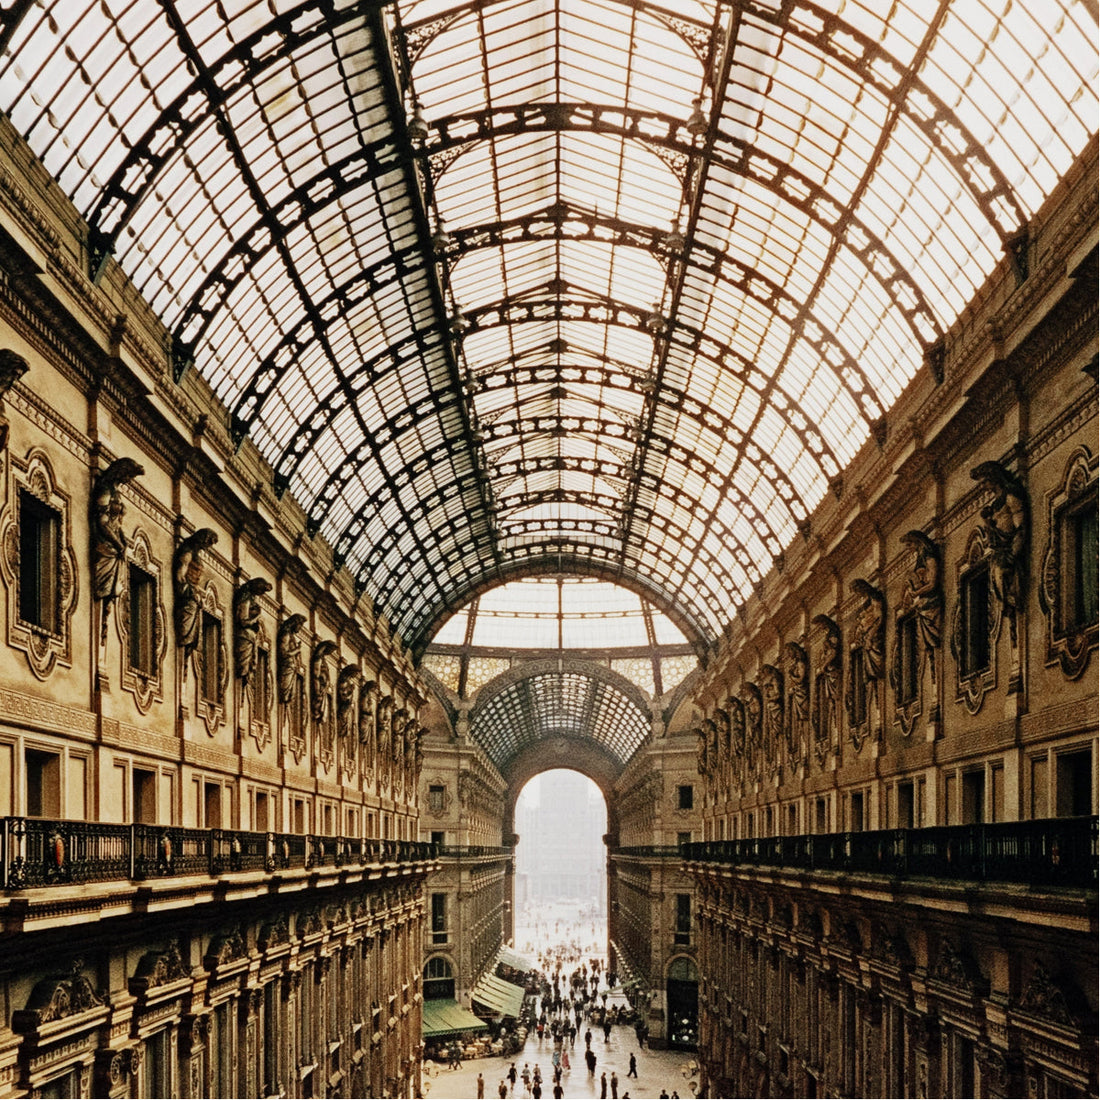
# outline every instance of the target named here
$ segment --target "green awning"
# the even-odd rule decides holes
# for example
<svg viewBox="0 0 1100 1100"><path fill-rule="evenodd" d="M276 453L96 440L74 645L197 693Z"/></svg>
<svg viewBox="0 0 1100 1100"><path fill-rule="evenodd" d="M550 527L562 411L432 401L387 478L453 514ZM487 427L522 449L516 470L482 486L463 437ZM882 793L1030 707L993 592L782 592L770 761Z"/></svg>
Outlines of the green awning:
<svg viewBox="0 0 1100 1100"><path fill-rule="evenodd" d="M535 968L535 963L530 959L522 955L505 945L498 950L497 962L502 963L514 969L525 973Z"/></svg>
<svg viewBox="0 0 1100 1100"><path fill-rule="evenodd" d="M424 1000L422 1007L422 1037L427 1038L449 1037L465 1033L483 1032L488 1030L487 1025L474 1014L454 1001L447 999Z"/></svg>
<svg viewBox="0 0 1100 1100"><path fill-rule="evenodd" d="M507 1017L520 1018L524 995L523 988L491 975L485 975L477 984L471 992L471 999L492 1011L498 1012Z"/></svg>

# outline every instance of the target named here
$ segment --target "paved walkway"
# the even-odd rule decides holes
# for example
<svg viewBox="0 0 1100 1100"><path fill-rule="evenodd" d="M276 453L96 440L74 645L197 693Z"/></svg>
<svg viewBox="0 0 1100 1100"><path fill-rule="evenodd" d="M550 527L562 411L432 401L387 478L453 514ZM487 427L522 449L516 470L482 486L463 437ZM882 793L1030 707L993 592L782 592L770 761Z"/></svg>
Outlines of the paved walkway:
<svg viewBox="0 0 1100 1100"><path fill-rule="evenodd" d="M606 1072L609 1083L613 1070L619 1077L618 1099L643 1100L659 1097L663 1088L671 1096L675 1091L686 1100L693 1095L681 1070L693 1056L691 1052L639 1049L632 1025L623 1024L612 1027L610 1041L605 1044L602 1029L593 1028L592 1048L598 1059L594 1077L589 1075L585 1066L583 1032L570 1052L571 1069L563 1072L562 1081L565 1098L600 1098L600 1074ZM525 1062L533 1069L538 1063L543 1073L543 1100L551 1100L553 1093L552 1040L548 1038L540 1042L533 1032L520 1053L507 1058L491 1057L470 1060L455 1070L439 1067L431 1077L424 1076L426 1100L474 1100L477 1096L477 1077L480 1071L485 1080L485 1100L498 1100L498 1089L512 1062L516 1063L517 1073L521 1073ZM531 1100L520 1078L510 1093L510 1100ZM638 1079L626 1077L631 1051L637 1055ZM606 1096L611 1099L610 1084Z"/></svg>

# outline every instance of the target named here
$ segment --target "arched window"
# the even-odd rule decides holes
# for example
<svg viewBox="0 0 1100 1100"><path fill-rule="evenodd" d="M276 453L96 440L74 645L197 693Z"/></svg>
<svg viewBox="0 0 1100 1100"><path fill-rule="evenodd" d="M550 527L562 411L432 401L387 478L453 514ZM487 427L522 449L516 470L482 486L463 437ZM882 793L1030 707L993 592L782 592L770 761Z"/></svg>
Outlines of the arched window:
<svg viewBox="0 0 1100 1100"><path fill-rule="evenodd" d="M455 985L452 967L447 958L443 956L435 956L427 961L424 972L424 999L454 999L455 993Z"/></svg>

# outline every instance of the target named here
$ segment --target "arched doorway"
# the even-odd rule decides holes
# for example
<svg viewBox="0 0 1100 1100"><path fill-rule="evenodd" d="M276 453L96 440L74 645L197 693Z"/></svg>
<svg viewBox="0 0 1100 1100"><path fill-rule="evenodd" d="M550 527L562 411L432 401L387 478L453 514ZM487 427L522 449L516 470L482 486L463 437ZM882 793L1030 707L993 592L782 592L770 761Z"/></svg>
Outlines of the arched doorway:
<svg viewBox="0 0 1100 1100"><path fill-rule="evenodd" d="M668 1043L670 1047L682 1049L695 1049L698 1043L698 973L694 961L684 956L679 956L672 961L669 967L666 983L666 990L668 1010Z"/></svg>
<svg viewBox="0 0 1100 1100"><path fill-rule="evenodd" d="M607 834L608 808L602 791L591 778L573 769L559 768L539 773L523 785L514 807L516 835L514 890L515 944L519 950L530 953L573 945L582 957L607 954L607 856L604 838Z"/></svg>

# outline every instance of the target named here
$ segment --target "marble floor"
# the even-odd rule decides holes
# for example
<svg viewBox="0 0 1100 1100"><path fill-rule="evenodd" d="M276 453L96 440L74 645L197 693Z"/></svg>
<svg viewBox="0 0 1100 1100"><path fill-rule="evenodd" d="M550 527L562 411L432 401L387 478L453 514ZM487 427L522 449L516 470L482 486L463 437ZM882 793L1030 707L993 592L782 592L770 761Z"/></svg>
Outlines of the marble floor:
<svg viewBox="0 0 1100 1100"><path fill-rule="evenodd" d="M640 1100L660 1097L663 1089L670 1097L675 1093L686 1100L693 1095L688 1078L681 1073L693 1057L692 1052L639 1049L632 1025L617 1025L612 1028L609 1042L605 1042L601 1029L594 1029L592 1048L598 1057L594 1076L589 1075L585 1064L583 1038L578 1036L576 1046L570 1050L571 1069L563 1072L562 1081L565 1098L597 1098L601 1096L600 1076L605 1072L609 1082L613 1071L618 1074L618 1100ZM498 1100L498 1089L513 1060L519 1073L527 1062L532 1069L537 1063L543 1071L543 1100L553 1097L552 1039L540 1041L533 1033L520 1054L505 1058L493 1057L470 1060L457 1069L435 1066L424 1080L424 1096L429 1100L476 1100L478 1073L483 1075L485 1100ZM508 1093L509 1100L529 1100L530 1093L525 1091L522 1080L517 1079L515 1090ZM626 1077L631 1051L637 1055L637 1079ZM607 1098L612 1095L609 1083Z"/></svg>

